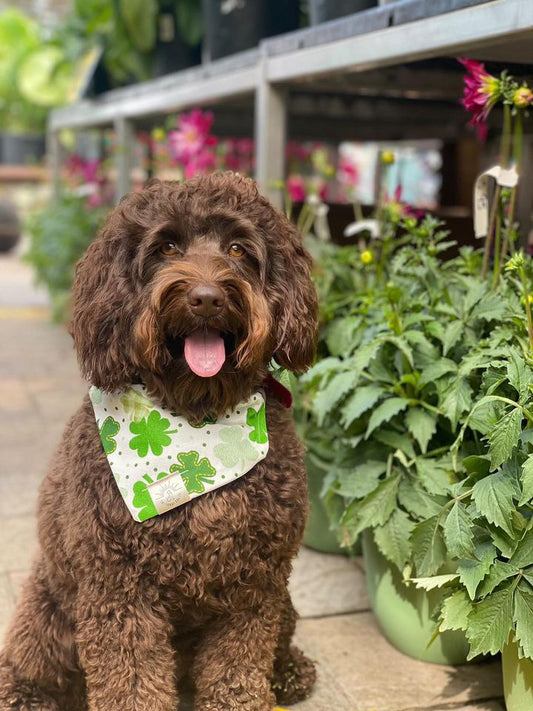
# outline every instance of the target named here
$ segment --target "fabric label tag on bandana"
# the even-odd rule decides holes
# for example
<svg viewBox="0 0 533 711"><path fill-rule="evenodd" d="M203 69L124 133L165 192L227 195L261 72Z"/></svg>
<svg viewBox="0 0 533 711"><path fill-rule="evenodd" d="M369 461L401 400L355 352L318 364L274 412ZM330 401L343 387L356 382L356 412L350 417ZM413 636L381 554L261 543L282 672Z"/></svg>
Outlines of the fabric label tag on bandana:
<svg viewBox="0 0 533 711"><path fill-rule="evenodd" d="M143 521L164 513L208 492L230 483L248 472L267 455L269 444L265 413L265 398L262 391L257 391L247 400L217 419L209 417L195 425L149 399L144 385L134 385L124 392L107 394L92 386L89 392L102 444L120 492L135 521Z"/></svg>

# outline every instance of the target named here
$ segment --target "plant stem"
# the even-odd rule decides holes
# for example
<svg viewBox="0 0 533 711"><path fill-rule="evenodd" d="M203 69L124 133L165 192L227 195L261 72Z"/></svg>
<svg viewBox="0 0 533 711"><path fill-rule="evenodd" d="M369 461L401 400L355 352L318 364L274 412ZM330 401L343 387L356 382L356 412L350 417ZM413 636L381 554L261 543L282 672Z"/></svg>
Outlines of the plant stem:
<svg viewBox="0 0 533 711"><path fill-rule="evenodd" d="M492 284L492 288L495 289L497 285L500 272L500 250L501 244L502 222L502 215L501 204L497 204L497 214L496 231L494 249L494 260Z"/></svg>
<svg viewBox="0 0 533 711"><path fill-rule="evenodd" d="M524 267L522 266L519 271L523 287L525 303L525 307L527 319L527 324L529 339L530 349L533 353L533 320L531 310L531 306L529 302L529 295L526 272Z"/></svg>
<svg viewBox="0 0 533 711"><path fill-rule="evenodd" d="M493 234L496 226L496 222L498 214L498 209L501 199L501 186L497 184L492 203L488 232L485 242L485 247L482 271L482 278L485 279L487 275L493 239ZM512 122L511 107L504 103L504 109L503 126L500 147L500 166L507 167L509 162L511 142L511 134Z"/></svg>
<svg viewBox="0 0 533 711"><path fill-rule="evenodd" d="M513 146L513 153L514 163L519 177L522 165L523 143L523 118L522 111L519 110L515 120L515 124ZM510 238L513 228L518 186L515 186L512 190L504 241L502 247L498 276L501 271L505 257L509 248Z"/></svg>
<svg viewBox="0 0 533 711"><path fill-rule="evenodd" d="M496 187L491 207L488 232L485 239L482 272L482 280L486 279L488 270L492 245L492 237L496 221L497 213L497 209L500 202L501 194L501 187L498 183Z"/></svg>

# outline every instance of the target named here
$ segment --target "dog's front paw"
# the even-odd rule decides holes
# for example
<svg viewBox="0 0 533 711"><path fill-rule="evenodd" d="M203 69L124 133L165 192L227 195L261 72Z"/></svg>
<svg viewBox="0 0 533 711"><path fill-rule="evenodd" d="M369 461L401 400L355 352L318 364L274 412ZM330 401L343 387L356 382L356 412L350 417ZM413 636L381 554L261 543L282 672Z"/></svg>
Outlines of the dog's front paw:
<svg viewBox="0 0 533 711"><path fill-rule="evenodd" d="M61 711L55 700L39 690L36 685L26 680L18 678L14 669L9 663L0 658L0 711Z"/></svg>
<svg viewBox="0 0 533 711"><path fill-rule="evenodd" d="M292 646L290 649L290 655L282 659L276 661L272 683L272 688L276 696L277 702L281 704L292 704L303 700L309 696L316 680L316 671L314 663L310 660L296 647Z"/></svg>

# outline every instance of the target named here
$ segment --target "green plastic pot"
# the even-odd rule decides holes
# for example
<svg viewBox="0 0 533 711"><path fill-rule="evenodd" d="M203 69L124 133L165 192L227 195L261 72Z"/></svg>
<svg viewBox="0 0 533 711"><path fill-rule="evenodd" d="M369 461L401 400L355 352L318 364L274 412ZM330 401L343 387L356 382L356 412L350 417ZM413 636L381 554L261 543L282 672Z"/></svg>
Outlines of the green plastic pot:
<svg viewBox="0 0 533 711"><path fill-rule="evenodd" d="M430 615L437 605L442 594L439 590L427 592L405 584L400 573L381 553L376 545L372 530L366 530L363 535L363 553L366 571L367 588L372 609L384 635L396 649L413 658L435 664L457 665L466 663L469 645L463 632L445 631L428 647L428 643L435 631L435 624Z"/></svg>
<svg viewBox="0 0 533 711"><path fill-rule="evenodd" d="M518 652L518 648L515 642L511 641L502 651L502 663L504 694L507 711L531 711L533 708L533 662L529 659L519 659Z"/></svg>
<svg viewBox="0 0 533 711"><path fill-rule="evenodd" d="M310 506L310 510L309 517L305 532L303 541L306 546L320 552L347 555L347 550L341 548L334 532L330 530L330 525L325 506L320 496L323 481L325 473L323 469L313 462L310 457L306 457L306 466L308 477L308 483Z"/></svg>

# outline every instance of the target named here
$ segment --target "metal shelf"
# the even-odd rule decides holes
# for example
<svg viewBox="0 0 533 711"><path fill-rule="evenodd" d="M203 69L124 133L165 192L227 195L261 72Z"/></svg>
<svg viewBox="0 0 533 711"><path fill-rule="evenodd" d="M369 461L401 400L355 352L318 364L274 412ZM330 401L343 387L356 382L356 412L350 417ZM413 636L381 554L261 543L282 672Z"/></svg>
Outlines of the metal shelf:
<svg viewBox="0 0 533 711"><path fill-rule="evenodd" d="M460 92L460 72L449 63L433 64L425 60L452 57L463 54L485 60L533 67L533 0L400 0L394 3L314 27L265 40L255 49L155 80L107 93L98 98L53 111L49 121L49 148L56 184L59 179L59 150L57 132L63 128L80 129L111 124L116 127L122 149L117 156L119 193L129 190L129 146L135 121L196 106L219 104L222 109L233 101L246 100L254 114L257 157L257 178L266 193L269 185L283 177L285 140L288 120L293 125L323 126L344 139L347 121L357 122L359 115L369 124L379 123L379 116L397 116L397 123L406 122L411 111L415 126L425 135L422 125L440 120L444 132L460 125L456 99ZM373 114L372 102L381 102ZM408 105L417 100L416 109Z"/></svg>

